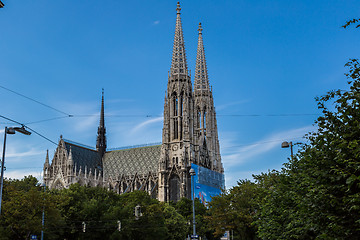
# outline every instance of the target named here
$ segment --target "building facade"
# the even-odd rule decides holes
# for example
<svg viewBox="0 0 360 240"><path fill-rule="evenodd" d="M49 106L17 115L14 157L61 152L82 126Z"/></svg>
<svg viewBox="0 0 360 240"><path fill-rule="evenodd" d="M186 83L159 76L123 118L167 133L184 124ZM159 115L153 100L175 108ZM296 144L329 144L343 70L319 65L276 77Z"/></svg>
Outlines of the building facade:
<svg viewBox="0 0 360 240"><path fill-rule="evenodd" d="M188 68L181 19L181 10L179 2L176 11L176 22L171 67L169 72L164 104L164 119L162 133L162 143L144 146L136 146L107 152L106 133L104 111L104 93L102 97L100 118L95 149L61 138L50 165L48 152L47 154L44 169L44 183L51 188L67 188L70 184L78 183L82 185L106 187L120 194L137 190L147 191L153 197L161 201L178 201L181 197L191 198L191 181L189 170L193 164L214 173L223 175L224 171L221 159L218 135L216 115L211 87L209 82L202 33L202 27L199 23L198 46L193 86ZM206 178L201 181L206 184Z"/></svg>

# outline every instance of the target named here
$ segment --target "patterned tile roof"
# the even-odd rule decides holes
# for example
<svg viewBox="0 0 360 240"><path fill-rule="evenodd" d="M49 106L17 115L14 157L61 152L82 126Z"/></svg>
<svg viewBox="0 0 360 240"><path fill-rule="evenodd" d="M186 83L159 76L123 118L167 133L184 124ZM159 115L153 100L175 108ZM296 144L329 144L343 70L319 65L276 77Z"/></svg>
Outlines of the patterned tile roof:
<svg viewBox="0 0 360 240"><path fill-rule="evenodd" d="M71 147L72 158L74 163L74 167L76 165L78 171L81 166L82 171L84 171L85 167L86 165L87 167L87 171L91 171L89 170L98 167L99 163L101 162L100 159L98 152L94 150L86 148L82 146L77 145L65 141L65 146L68 153L69 154Z"/></svg>
<svg viewBox="0 0 360 240"><path fill-rule="evenodd" d="M123 174L126 175L134 175L135 173L140 174L157 173L158 169L158 162L160 157L161 145L157 145L155 146L150 146L135 148L119 150L114 151L106 152L103 159L103 167L104 175L106 175L106 178L110 177L114 179Z"/></svg>

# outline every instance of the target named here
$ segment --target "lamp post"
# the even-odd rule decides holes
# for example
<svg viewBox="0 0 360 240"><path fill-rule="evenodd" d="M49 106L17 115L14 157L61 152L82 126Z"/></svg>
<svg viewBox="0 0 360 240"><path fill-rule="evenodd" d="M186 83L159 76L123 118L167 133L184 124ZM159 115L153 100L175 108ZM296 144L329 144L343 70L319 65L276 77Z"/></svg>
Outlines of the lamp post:
<svg viewBox="0 0 360 240"><path fill-rule="evenodd" d="M45 214L45 197L46 185L44 181L43 185L44 191L44 202L42 212L42 225L41 236L41 240L45 239L44 238L44 230Z"/></svg>
<svg viewBox="0 0 360 240"><path fill-rule="evenodd" d="M291 160L293 160L293 144L290 140L290 142L284 141L283 143L282 141L281 148L289 148L290 146L291 152Z"/></svg>
<svg viewBox="0 0 360 240"><path fill-rule="evenodd" d="M196 174L194 169L192 167L189 172L191 177L191 183L193 191L192 197L193 203L193 237L190 239L198 239L196 238L195 238L196 234L196 230L195 213L195 188L194 177Z"/></svg>
<svg viewBox="0 0 360 240"><path fill-rule="evenodd" d="M15 130L16 131L26 135L31 135L31 132L27 131L24 126L20 127L9 127L11 128L5 127L4 138L3 152L2 156L1 167L1 175L0 179L1 183L0 194L0 216L1 214L2 194L3 190L3 185L4 171L5 157L6 139L7 134L15 134Z"/></svg>

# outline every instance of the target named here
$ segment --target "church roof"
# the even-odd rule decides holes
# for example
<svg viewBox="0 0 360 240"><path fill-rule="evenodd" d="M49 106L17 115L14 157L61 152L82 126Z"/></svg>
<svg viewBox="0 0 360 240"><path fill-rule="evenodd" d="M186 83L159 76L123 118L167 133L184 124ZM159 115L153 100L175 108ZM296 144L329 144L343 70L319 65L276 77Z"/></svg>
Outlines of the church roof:
<svg viewBox="0 0 360 240"><path fill-rule="evenodd" d="M71 148L72 159L75 166L76 164L78 171L81 166L82 171L84 171L86 165L88 171L90 171L90 169L93 169L99 166L100 162L100 157L98 152L92 149L87 148L73 143L67 142L65 139L64 144L65 142L65 147L68 153L69 154L70 154L70 150Z"/></svg>
<svg viewBox="0 0 360 240"><path fill-rule="evenodd" d="M150 146L118 150L106 152L103 159L103 168L104 174L106 178L110 177L116 179L122 175L134 175L135 173L140 174L157 173L158 169L158 163L160 156L161 145L156 145L154 146Z"/></svg>

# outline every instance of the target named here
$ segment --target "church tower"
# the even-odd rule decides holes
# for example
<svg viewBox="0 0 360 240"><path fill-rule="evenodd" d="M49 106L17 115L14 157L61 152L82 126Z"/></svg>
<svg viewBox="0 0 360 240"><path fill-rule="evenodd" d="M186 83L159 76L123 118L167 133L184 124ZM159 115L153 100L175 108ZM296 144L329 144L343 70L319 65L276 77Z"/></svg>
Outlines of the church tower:
<svg viewBox="0 0 360 240"><path fill-rule="evenodd" d="M160 201L177 201L182 197L190 197L190 179L189 172L193 149L193 98L191 78L188 71L181 19L181 10L179 1L176 8L177 14L172 56L172 62L168 78L168 84L165 96L164 111L164 119L161 154L159 164L159 182L158 195Z"/></svg>
<svg viewBox="0 0 360 240"><path fill-rule="evenodd" d="M104 89L102 89L102 98L101 107L100 120L98 130L97 140L96 145L96 149L98 152L100 156L100 159L102 159L106 151L106 146L107 148L106 141L106 132L104 114ZM99 166L101 166L101 163L99 163Z"/></svg>
<svg viewBox="0 0 360 240"><path fill-rule="evenodd" d="M198 35L198 43L194 81L194 134L195 156L194 163L200 166L219 172L223 173L219 145L216 115L211 87L209 83L207 67L202 34L203 28L199 22Z"/></svg>

